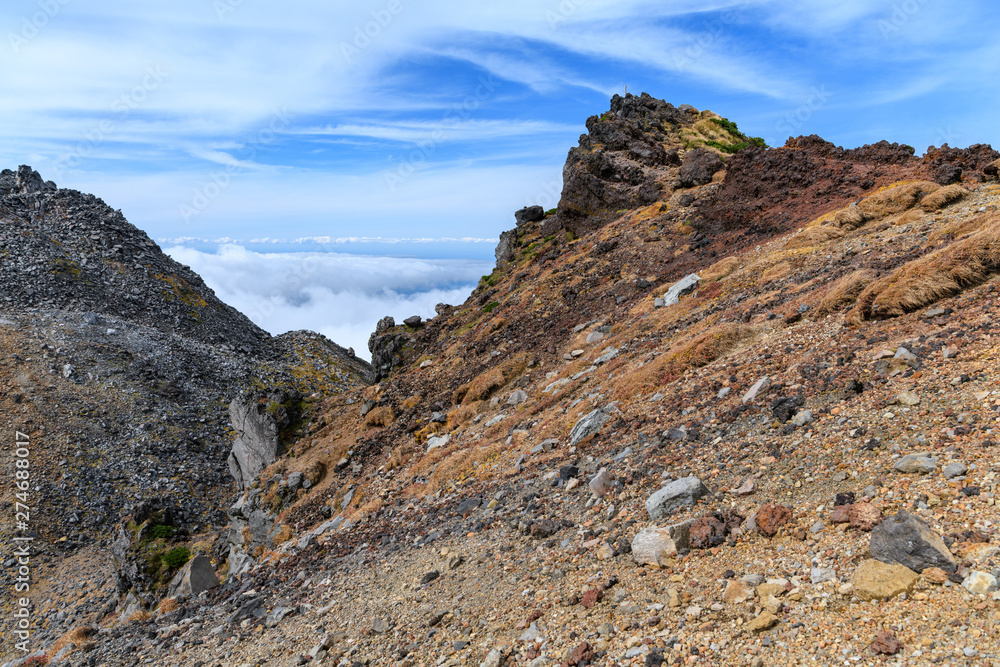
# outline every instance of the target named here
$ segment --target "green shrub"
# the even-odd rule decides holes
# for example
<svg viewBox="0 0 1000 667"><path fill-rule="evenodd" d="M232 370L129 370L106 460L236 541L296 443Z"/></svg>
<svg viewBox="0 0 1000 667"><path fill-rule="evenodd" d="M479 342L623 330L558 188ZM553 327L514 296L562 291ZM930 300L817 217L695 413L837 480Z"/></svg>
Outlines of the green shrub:
<svg viewBox="0 0 1000 667"><path fill-rule="evenodd" d="M705 145L715 148L725 153L732 154L751 146L756 146L764 148L768 148L766 142L761 137L749 137L740 132L736 123L724 118L712 118L711 121L718 125L738 140L732 143L728 143L711 140L705 141Z"/></svg>
<svg viewBox="0 0 1000 667"><path fill-rule="evenodd" d="M494 301L489 303L483 307L483 312L487 313L491 313L494 309L500 305L498 301Z"/></svg>
<svg viewBox="0 0 1000 667"><path fill-rule="evenodd" d="M545 216L548 217L557 213L558 212L558 208L556 207L552 208L545 211Z"/></svg>
<svg viewBox="0 0 1000 667"><path fill-rule="evenodd" d="M161 539L159 538L167 539L173 536L174 532L174 528L163 524L159 524L152 527L148 535L153 539Z"/></svg>
<svg viewBox="0 0 1000 667"><path fill-rule="evenodd" d="M191 553L188 548L181 546L172 549L162 556L163 563L172 569L178 569L187 563L191 557Z"/></svg>

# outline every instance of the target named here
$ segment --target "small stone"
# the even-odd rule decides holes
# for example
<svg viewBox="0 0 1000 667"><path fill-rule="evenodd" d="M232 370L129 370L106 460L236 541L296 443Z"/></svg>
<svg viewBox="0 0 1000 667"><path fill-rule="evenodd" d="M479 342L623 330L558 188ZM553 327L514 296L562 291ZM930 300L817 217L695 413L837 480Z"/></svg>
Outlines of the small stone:
<svg viewBox="0 0 1000 667"><path fill-rule="evenodd" d="M774 536L778 531L780 527L786 524L791 520L792 512L790 508L784 506L773 504L768 504L760 508L754 518L758 531L762 534L769 537Z"/></svg>
<svg viewBox="0 0 1000 667"><path fill-rule="evenodd" d="M817 568L815 567L811 569L810 575L811 583L814 585L830 581L836 581L836 571L832 568Z"/></svg>
<svg viewBox="0 0 1000 667"><path fill-rule="evenodd" d="M964 476L968 471L968 467L964 462L958 461L953 461L944 466L942 471L946 479L951 479L957 477Z"/></svg>
<svg viewBox="0 0 1000 667"><path fill-rule="evenodd" d="M758 616L748 623L747 627L750 632L755 633L761 633L775 626L779 621L778 617L773 613L765 610L761 612Z"/></svg>
<svg viewBox="0 0 1000 667"><path fill-rule="evenodd" d="M616 555L614 550L608 543L604 543L597 549L596 555L599 560L607 560L612 558Z"/></svg>
<svg viewBox="0 0 1000 667"><path fill-rule="evenodd" d="M872 650L879 654L894 655L904 648L902 644L892 632L882 630L877 633L877 635L871 646Z"/></svg>
<svg viewBox="0 0 1000 667"><path fill-rule="evenodd" d="M757 381L746 393L742 398L742 402L744 405L749 403L759 396L767 392L771 385L771 381L768 376L764 376Z"/></svg>
<svg viewBox="0 0 1000 667"><path fill-rule="evenodd" d="M425 585L431 582L439 577L440 573L436 570L433 570L426 573L421 577L420 582L421 585Z"/></svg>
<svg viewBox="0 0 1000 667"><path fill-rule="evenodd" d="M937 462L935 458L931 456L929 452L920 452L906 455L902 457L894 464L893 469L898 472L906 474L929 474L935 470Z"/></svg>
<svg viewBox="0 0 1000 667"><path fill-rule="evenodd" d="M607 468L602 467L594 477L589 481L589 489L595 496L604 497L609 493L612 481L612 477Z"/></svg>
<svg viewBox="0 0 1000 667"><path fill-rule="evenodd" d="M723 594L723 599L725 603L731 605L740 604L754 597L754 590L744 582L736 580L730 580L727 585Z"/></svg>
<svg viewBox="0 0 1000 667"><path fill-rule="evenodd" d="M646 509L653 521L661 521L680 508L693 506L699 499L710 493L709 489L704 485L698 477L690 476L668 484L648 498L645 504Z"/></svg>
<svg viewBox="0 0 1000 667"><path fill-rule="evenodd" d="M921 575L927 582L936 585L942 585L947 581L949 581L948 573L942 569L937 567L930 567L925 569L924 569Z"/></svg>
<svg viewBox="0 0 1000 667"><path fill-rule="evenodd" d="M872 530L882 519L881 509L873 504L861 502L853 504L849 506L848 515L848 519L851 526L859 530L867 532Z"/></svg>
<svg viewBox="0 0 1000 667"><path fill-rule="evenodd" d="M948 572L955 572L957 565L954 558L938 534L919 518L901 509L897 514L882 521L872 532L869 547L872 556L885 563L898 563L920 573L928 567L938 567Z"/></svg>
<svg viewBox="0 0 1000 667"><path fill-rule="evenodd" d="M919 396L915 392L909 391L904 391L897 395L896 399L899 404L906 406L915 406L920 404L921 400Z"/></svg>
<svg viewBox="0 0 1000 667"><path fill-rule="evenodd" d="M679 549L689 548L689 530L690 522L685 522L665 528L646 528L640 531L633 539L631 543L631 553L637 563L661 566L666 565L668 559L676 555Z"/></svg>
<svg viewBox="0 0 1000 667"><path fill-rule="evenodd" d="M979 571L972 571L961 584L966 590L975 595L985 595L998 590L998 581L996 577L991 574Z"/></svg>

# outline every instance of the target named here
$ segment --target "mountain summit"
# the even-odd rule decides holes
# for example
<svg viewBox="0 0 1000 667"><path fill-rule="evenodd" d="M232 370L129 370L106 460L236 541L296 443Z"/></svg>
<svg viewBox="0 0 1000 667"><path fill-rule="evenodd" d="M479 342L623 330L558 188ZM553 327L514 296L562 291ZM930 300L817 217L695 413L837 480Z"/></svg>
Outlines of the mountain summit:
<svg viewBox="0 0 1000 667"><path fill-rule="evenodd" d="M38 265L35 294L21 294L4 312L4 387L22 398L1 400L35 442L50 442L46 508L79 508L92 539L44 533L44 594L34 598L39 644L55 664L186 664L597 665L858 663L895 655L914 664L994 660L1000 651L993 627L997 586L998 350L994 329L1000 268L1000 154L988 147L915 149L885 142L848 150L807 135L772 149L717 114L642 96L616 96L568 155L558 209L522 208L498 245L496 267L460 306L440 306L434 319L380 320L370 341L375 369L352 366L333 344L300 332L270 357L253 346L274 346L210 299L199 280L161 259L122 257L132 284L153 291L166 275L180 277L207 305L176 304L166 291L149 304L178 316L179 333L138 313L88 330L64 287L74 280ZM45 256L76 262L86 248L62 251L56 190L28 172L6 173L5 243L50 243ZM211 361L185 373L129 375L129 366L168 348ZM89 448L56 427L58 413L111 434ZM87 265L115 251L154 252L106 212L126 242L87 251ZM125 489L131 473L162 490L169 503ZM109 498L101 515L86 513L84 495L95 489ZM209 321L249 350L216 347ZM195 466L167 453L171 446L201 452ZM133 321L129 346L107 337ZM79 300L108 287L84 285ZM106 396L135 407L122 413ZM222 360L226 375L207 374Z"/></svg>

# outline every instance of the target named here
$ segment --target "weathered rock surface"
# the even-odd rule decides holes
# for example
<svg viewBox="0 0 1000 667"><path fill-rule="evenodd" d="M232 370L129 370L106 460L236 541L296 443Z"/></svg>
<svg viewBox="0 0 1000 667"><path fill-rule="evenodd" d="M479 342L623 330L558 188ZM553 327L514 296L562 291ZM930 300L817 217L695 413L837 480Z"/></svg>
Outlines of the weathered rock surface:
<svg viewBox="0 0 1000 667"><path fill-rule="evenodd" d="M885 519L872 531L869 549L873 557L885 563L898 563L918 573L930 567L937 567L949 572L955 572L957 565L954 558L938 534L933 531L923 520L902 510L895 515Z"/></svg>
<svg viewBox="0 0 1000 667"><path fill-rule="evenodd" d="M891 564L872 559L867 559L860 564L855 571L852 580L855 594L862 600L883 600L892 598L902 593L911 591L919 577L917 573L904 566L895 563Z"/></svg>
<svg viewBox="0 0 1000 667"><path fill-rule="evenodd" d="M219 585L219 581L209 558L203 555L197 555L184 565L171 582L168 592L168 597L194 597Z"/></svg>
<svg viewBox="0 0 1000 667"><path fill-rule="evenodd" d="M711 492L696 476L690 476L669 483L647 499L645 505L647 511L654 522L662 521L680 508L693 506L700 499Z"/></svg>

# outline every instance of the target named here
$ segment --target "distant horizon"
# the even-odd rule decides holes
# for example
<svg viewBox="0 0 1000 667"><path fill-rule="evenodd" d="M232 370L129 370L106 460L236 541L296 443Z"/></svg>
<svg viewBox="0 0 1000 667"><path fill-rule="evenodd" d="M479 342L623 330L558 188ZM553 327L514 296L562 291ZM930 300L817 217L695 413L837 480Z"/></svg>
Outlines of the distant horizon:
<svg viewBox="0 0 1000 667"><path fill-rule="evenodd" d="M1000 104L1000 90L984 84L1000 75L1000 45L992 34L1000 8L983 0L965 2L965 12L924 0L878 3L864 1L684 0L664 4L640 0L564 0L548 3L513 0L500 7L434 0L415 8L408 0L378 0L341 6L306 0L283 6L179 0L168 8L95 1L87 3L6 3L0 10L7 31L0 47L6 58L0 81L7 94L0 106L0 165L28 164L59 185L97 194L154 238L372 237L493 238L513 226L512 212L526 204L556 205L567 151L576 144L589 116L606 112L611 95L632 91L718 113L775 147L791 136L815 134L846 148L884 140L912 145L921 154L928 145L1000 144L1000 130L987 110Z"/></svg>

